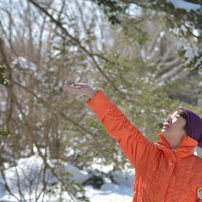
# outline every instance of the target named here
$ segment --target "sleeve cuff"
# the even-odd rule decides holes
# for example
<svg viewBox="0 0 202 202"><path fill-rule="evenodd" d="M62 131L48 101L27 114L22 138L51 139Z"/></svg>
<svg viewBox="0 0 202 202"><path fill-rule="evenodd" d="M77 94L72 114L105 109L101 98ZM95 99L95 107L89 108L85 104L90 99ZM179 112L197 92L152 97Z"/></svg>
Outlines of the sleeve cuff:
<svg viewBox="0 0 202 202"><path fill-rule="evenodd" d="M88 104L90 101L96 97L99 91L101 91L101 90L100 88L97 92L97 94L91 99L90 97L86 103Z"/></svg>
<svg viewBox="0 0 202 202"><path fill-rule="evenodd" d="M102 120L106 115L109 111L113 110L116 106L104 93L100 88L97 92L97 93L91 100L89 97L89 100L87 102L88 105L97 116L97 117L102 123Z"/></svg>

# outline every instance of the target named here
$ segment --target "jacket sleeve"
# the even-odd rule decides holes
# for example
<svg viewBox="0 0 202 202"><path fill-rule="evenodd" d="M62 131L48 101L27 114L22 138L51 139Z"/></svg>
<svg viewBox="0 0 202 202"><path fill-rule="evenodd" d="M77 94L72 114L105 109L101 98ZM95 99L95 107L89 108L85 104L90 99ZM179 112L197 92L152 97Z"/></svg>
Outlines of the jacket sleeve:
<svg viewBox="0 0 202 202"><path fill-rule="evenodd" d="M104 126L108 134L110 134L118 143L120 147L126 156L134 166L135 167L142 163L143 161L147 160L147 156L148 157L153 145L153 143L149 142L143 135L127 118L117 107L103 92L102 90L98 90L96 96L91 99L88 100L87 103L92 110L96 115L99 120Z"/></svg>

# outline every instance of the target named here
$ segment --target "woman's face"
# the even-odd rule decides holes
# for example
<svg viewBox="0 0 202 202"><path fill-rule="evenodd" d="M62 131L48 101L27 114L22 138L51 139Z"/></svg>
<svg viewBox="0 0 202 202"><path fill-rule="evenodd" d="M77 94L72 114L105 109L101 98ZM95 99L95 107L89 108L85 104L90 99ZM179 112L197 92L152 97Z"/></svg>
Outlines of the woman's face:
<svg viewBox="0 0 202 202"><path fill-rule="evenodd" d="M165 137L169 144L170 144L171 148L175 148L179 146L184 137L186 133L185 132L184 127L186 123L186 120L179 115L177 111L174 112L174 113L169 116L164 125L162 129L161 134Z"/></svg>

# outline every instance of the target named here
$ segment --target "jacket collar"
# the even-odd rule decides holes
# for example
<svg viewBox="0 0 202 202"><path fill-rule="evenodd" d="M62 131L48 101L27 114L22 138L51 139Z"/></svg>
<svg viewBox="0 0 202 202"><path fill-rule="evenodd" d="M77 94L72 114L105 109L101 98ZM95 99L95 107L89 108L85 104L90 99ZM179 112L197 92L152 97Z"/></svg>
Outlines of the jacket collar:
<svg viewBox="0 0 202 202"><path fill-rule="evenodd" d="M156 141L156 146L158 143L159 148L163 150L166 154L170 155L174 152L173 151L175 152L175 156L181 158L189 156L194 154L194 150L198 143L197 141L190 137L185 136L179 146L173 149L171 148L169 144L165 138L162 134L159 134L159 139L160 137L161 142Z"/></svg>

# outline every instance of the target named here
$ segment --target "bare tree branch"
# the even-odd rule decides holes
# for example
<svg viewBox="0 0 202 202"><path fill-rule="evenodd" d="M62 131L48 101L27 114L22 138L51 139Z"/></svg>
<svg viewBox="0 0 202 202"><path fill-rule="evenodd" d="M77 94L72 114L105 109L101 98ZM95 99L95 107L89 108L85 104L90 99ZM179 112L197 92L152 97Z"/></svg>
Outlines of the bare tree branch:
<svg viewBox="0 0 202 202"><path fill-rule="evenodd" d="M99 66L94 58L92 53L89 52L86 48L82 46L78 39L75 38L67 32L67 30L62 26L61 22L60 22L54 18L53 17L51 14L49 14L47 10L42 7L36 2L32 0L27 0L30 2L36 7L45 13L58 27L60 27L63 32L73 41L78 45L81 49L82 50L92 59L96 67L100 72L103 76L103 77L107 79L107 81L109 81L113 87L118 93L119 91L120 96L124 98L125 98L125 96L116 86L106 75Z"/></svg>
<svg viewBox="0 0 202 202"><path fill-rule="evenodd" d="M1 174L3 178L4 182L4 186L10 195L14 197L17 201L20 201L20 199L12 193L7 182L4 172L4 169L3 171L1 164L0 167Z"/></svg>

